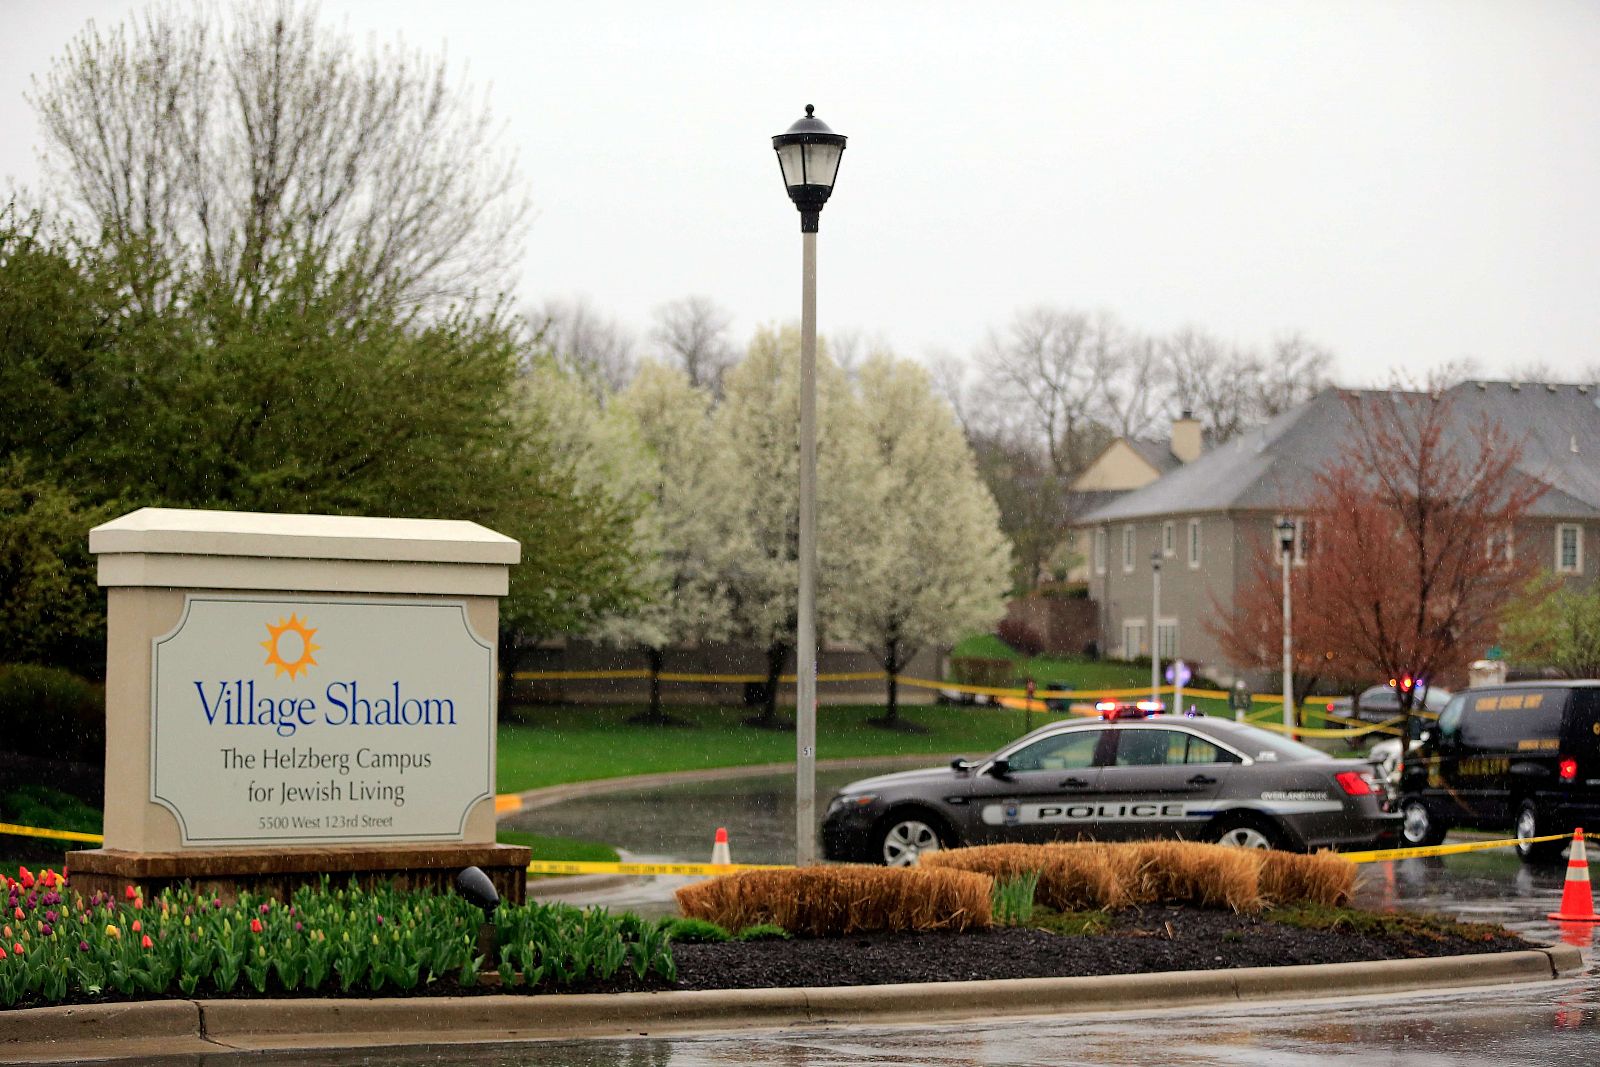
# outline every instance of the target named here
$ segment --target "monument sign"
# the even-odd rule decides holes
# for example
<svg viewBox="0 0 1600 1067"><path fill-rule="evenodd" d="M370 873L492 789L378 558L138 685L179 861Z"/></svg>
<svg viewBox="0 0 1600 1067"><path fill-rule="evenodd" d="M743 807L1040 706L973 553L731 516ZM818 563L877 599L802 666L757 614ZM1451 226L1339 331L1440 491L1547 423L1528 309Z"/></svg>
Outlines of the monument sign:
<svg viewBox="0 0 1600 1067"><path fill-rule="evenodd" d="M443 884L464 865L482 866L510 899L521 899L527 850L493 844L498 602L520 550L516 542L469 522L142 509L95 528L90 541L108 597L107 748L105 847L69 856L75 884L115 890L124 882L194 881L283 888L327 874L393 877L415 883Z"/></svg>

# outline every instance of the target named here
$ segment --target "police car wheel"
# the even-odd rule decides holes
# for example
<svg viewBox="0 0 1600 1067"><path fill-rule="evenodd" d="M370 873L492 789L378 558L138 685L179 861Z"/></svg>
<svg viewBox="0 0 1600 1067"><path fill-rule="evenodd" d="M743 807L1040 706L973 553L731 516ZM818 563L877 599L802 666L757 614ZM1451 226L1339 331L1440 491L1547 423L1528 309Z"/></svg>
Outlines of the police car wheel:
<svg viewBox="0 0 1600 1067"><path fill-rule="evenodd" d="M907 866L914 865L922 853L938 851L943 845L937 829L922 817L913 815L892 816L884 825L879 835L875 859L888 866Z"/></svg>
<svg viewBox="0 0 1600 1067"><path fill-rule="evenodd" d="M1252 819L1234 818L1218 825L1213 834L1213 841L1218 844L1242 848L1262 850L1273 849L1281 847L1280 835L1263 822Z"/></svg>
<svg viewBox="0 0 1600 1067"><path fill-rule="evenodd" d="M1519 840L1516 851L1522 862L1531 864L1556 862L1567 844L1564 840L1529 843L1525 839L1543 836L1551 831L1540 816L1538 808L1532 799L1524 799L1518 808L1514 826L1516 835Z"/></svg>
<svg viewBox="0 0 1600 1067"><path fill-rule="evenodd" d="M1434 819L1426 804L1419 799L1412 798L1404 801L1401 807L1402 819L1402 836L1405 844L1409 847L1424 847L1437 845L1442 842L1449 828Z"/></svg>

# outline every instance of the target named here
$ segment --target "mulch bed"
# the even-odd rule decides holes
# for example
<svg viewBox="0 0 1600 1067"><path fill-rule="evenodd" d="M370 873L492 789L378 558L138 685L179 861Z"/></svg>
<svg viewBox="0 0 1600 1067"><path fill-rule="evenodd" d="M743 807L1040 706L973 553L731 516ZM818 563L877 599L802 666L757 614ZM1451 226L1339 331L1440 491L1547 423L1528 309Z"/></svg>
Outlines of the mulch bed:
<svg viewBox="0 0 1600 1067"><path fill-rule="evenodd" d="M1410 936L1371 936L1348 930L1329 931L1287 926L1260 917L1181 907L1156 907L1117 914L1108 930L1096 936L1067 936L1032 928L998 927L984 932L883 934L840 939L673 944L681 989L795 987L1106 975L1166 971L1332 963L1511 951L1536 947L1507 931L1467 926L1461 934L1438 928Z"/></svg>

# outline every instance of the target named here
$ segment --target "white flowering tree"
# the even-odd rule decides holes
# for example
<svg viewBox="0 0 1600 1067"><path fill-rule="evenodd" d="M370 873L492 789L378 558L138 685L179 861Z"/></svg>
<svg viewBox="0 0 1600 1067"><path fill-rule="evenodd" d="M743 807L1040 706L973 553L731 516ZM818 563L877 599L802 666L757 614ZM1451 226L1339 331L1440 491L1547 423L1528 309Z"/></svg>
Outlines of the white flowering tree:
<svg viewBox="0 0 1600 1067"><path fill-rule="evenodd" d="M886 715L875 724L905 728L897 713L897 676L922 647L949 645L966 634L990 629L1004 614L1004 597L1010 583L1011 549L1001 529L998 507L977 473L975 461L952 408L938 395L930 376L921 366L880 353L869 357L858 372L857 385L876 497L863 508L852 584L841 590L835 613L839 635L874 650L888 676Z"/></svg>
<svg viewBox="0 0 1600 1067"><path fill-rule="evenodd" d="M715 472L726 503L718 512L718 569L729 595L730 636L766 650L767 702L755 725L777 727L776 695L779 676L797 638L798 504L799 332L788 327L758 331L744 359L725 374L723 400L714 417ZM859 530L877 520L870 510L879 499L857 409L845 379L821 350L817 362L818 440L818 536L817 615L819 632L830 626L845 589L858 578L864 565Z"/></svg>
<svg viewBox="0 0 1600 1067"><path fill-rule="evenodd" d="M625 473L626 489L642 494L644 506L635 528L636 552L643 561L640 577L644 599L635 611L602 620L593 635L613 645L642 647L648 656L650 673L650 708L637 720L663 726L673 721L661 711L660 678L665 650L674 645L720 639L729 631L729 598L716 570L717 515L726 506L721 497L726 486L714 476L710 392L692 385L684 371L647 361L607 408L607 414L625 423L631 440L640 448L639 463Z"/></svg>

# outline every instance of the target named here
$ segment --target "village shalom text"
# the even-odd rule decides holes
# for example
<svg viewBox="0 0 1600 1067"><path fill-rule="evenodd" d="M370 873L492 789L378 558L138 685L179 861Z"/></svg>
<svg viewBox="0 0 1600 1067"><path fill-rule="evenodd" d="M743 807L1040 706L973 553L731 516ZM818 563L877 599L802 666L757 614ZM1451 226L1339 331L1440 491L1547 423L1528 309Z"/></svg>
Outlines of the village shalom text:
<svg viewBox="0 0 1600 1067"><path fill-rule="evenodd" d="M311 697L257 695L255 679L216 682L213 687L197 680L194 684L202 711L209 725L273 728L278 737L292 737L300 728L318 725L414 727L456 725L456 707L450 698L404 696L398 680L376 688L376 695L366 696L356 681L332 681L326 686L322 705Z"/></svg>

